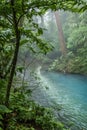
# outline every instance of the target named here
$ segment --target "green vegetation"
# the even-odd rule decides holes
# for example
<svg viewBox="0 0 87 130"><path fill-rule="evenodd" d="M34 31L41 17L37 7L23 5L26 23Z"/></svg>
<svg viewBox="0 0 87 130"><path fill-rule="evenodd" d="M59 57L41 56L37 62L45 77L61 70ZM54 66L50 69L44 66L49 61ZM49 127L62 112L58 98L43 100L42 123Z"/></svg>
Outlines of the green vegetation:
<svg viewBox="0 0 87 130"><path fill-rule="evenodd" d="M83 12L85 13L78 14L70 13L66 13L66 19L64 24L63 22L63 26L64 34L66 42L67 50L67 54L63 56L58 57L53 63L50 68L51 69L66 73L74 73L87 74L87 66L86 68L87 64L87 26L86 22L87 17L86 16L87 12ZM61 18L64 14L62 12Z"/></svg>
<svg viewBox="0 0 87 130"><path fill-rule="evenodd" d="M9 109L4 105L0 105L0 126L1 126L0 128L3 129L5 127L7 127L7 130L34 130L38 129L43 130L49 130L50 127L51 130L58 129L63 130L64 126L63 124L59 122L54 119L53 118L53 114L52 116L51 111L50 109L46 109L36 104L31 100L29 100L29 98L25 98L28 96L29 97L29 92L27 96L27 89L25 93L21 93L21 88L17 90L16 91L16 92L11 91L11 93ZM9 124L7 126L3 126L3 121L6 121L4 122ZM5 119L4 118L4 114L6 114L7 115Z"/></svg>
<svg viewBox="0 0 87 130"><path fill-rule="evenodd" d="M26 65L25 60L26 56L25 52L29 52L30 56L31 55L31 51L33 55L46 54L53 49L52 45L49 44L46 39L40 36L44 34L43 27L40 27L39 23L35 21L37 21L38 17L42 17L45 12L50 9L54 11L59 9L68 10L76 12L83 12L87 9L86 2L82 1L64 0L66 1L56 0L39 0L41 1L35 0L1 0L0 3L0 130L65 130L65 126L61 123L55 120L51 114L49 109L46 109L40 106L39 106L32 101L31 101L29 96L30 92L30 91L26 90L26 88L23 83L24 83L25 72L27 69ZM23 74L23 80L22 85L16 83L15 78L19 73ZM84 28L80 28L78 31L77 29L76 35L80 32L80 29L83 34ZM73 39L72 39L69 40L69 46ZM84 37L81 42L85 41ZM83 50L79 50L81 54ZM20 54L22 59L20 62ZM22 60L24 64L20 64ZM86 41L83 45L86 46ZM73 36L74 34L76 32L73 32ZM20 81L20 83L22 79L21 77ZM84 31L85 37L86 35ZM75 39L75 35L73 38ZM28 66L30 62L27 65Z"/></svg>

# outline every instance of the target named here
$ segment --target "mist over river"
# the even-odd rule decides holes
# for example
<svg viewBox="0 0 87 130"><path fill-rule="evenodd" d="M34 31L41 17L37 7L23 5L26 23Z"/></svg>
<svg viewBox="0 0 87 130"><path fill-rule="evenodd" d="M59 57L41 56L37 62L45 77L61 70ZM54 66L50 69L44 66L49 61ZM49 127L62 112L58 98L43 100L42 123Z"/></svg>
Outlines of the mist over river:
<svg viewBox="0 0 87 130"><path fill-rule="evenodd" d="M38 68L37 73L41 80L41 85L44 86L48 87L49 89L44 88L46 87L41 87L36 90L34 94L35 94L35 100L41 104L42 106L43 104L46 105L51 106L53 102L57 105L63 106L62 107L61 114L59 115L65 116L66 120L68 120L74 122L75 126L72 127L73 130L87 130L87 76L78 75L72 74L64 74L53 72L48 72L44 71L40 72L40 68Z"/></svg>

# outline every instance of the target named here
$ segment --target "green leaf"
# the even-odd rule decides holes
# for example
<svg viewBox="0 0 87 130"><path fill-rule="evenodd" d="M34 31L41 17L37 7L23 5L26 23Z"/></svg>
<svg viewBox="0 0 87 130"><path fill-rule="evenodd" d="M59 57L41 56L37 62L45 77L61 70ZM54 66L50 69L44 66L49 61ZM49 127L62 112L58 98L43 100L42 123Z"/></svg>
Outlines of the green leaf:
<svg viewBox="0 0 87 130"><path fill-rule="evenodd" d="M4 105L0 105L0 113L2 114L6 113L10 113L12 111L9 109Z"/></svg>
<svg viewBox="0 0 87 130"><path fill-rule="evenodd" d="M17 69L18 72L22 73L24 68L23 66L18 66Z"/></svg>
<svg viewBox="0 0 87 130"><path fill-rule="evenodd" d="M29 42L29 39L25 38L27 39L22 39L20 43L20 47L21 46Z"/></svg>
<svg viewBox="0 0 87 130"><path fill-rule="evenodd" d="M1 128L0 126L0 130L4 130Z"/></svg>
<svg viewBox="0 0 87 130"><path fill-rule="evenodd" d="M38 34L41 35L43 34L43 29L42 28L38 28Z"/></svg>

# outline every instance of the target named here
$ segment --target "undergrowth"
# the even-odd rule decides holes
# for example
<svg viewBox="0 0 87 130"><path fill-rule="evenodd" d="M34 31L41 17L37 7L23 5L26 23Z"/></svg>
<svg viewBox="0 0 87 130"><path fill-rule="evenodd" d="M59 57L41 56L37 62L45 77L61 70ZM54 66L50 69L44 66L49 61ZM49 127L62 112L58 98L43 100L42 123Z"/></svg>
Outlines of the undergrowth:
<svg viewBox="0 0 87 130"><path fill-rule="evenodd" d="M64 126L60 121L56 121L53 117L52 111L48 108L45 108L35 103L35 102L31 100L30 101L28 96L25 91L25 93L24 93L20 91L20 89L14 93L13 91L11 92L10 103L9 107L8 109L5 105L1 104L0 107L0 130L4 130L4 125L6 125L6 130L65 130ZM4 122L4 115L6 115L6 122ZM7 123L7 125L5 124L3 123Z"/></svg>

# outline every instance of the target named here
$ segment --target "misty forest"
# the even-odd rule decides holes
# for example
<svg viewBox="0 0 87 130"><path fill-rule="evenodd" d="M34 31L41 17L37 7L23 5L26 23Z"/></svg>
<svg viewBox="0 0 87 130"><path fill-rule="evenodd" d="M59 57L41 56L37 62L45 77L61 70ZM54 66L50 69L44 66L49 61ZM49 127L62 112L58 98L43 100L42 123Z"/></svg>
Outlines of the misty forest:
<svg viewBox="0 0 87 130"><path fill-rule="evenodd" d="M0 0L0 130L87 130L87 0Z"/></svg>

